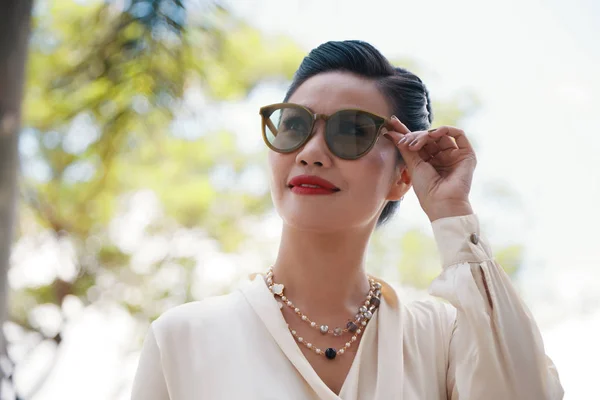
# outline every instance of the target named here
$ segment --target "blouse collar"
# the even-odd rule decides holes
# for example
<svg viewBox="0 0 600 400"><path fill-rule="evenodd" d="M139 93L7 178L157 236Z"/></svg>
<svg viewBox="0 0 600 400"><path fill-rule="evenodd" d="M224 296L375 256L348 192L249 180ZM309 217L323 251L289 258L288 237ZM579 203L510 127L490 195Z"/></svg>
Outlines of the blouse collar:
<svg viewBox="0 0 600 400"><path fill-rule="evenodd" d="M402 337L400 327L401 316L398 299L395 291L391 286L377 278L382 285L382 302L365 329L354 360L338 396L321 380L304 355L290 332L276 300L268 288L263 276L259 274L253 274L251 283L241 289L245 297L281 350L316 394L319 399L330 400L359 400L360 393L369 392L369 399L383 399L391 393L402 393ZM361 379L362 374L374 375L372 379ZM370 367L369 371L362 371L366 367Z"/></svg>

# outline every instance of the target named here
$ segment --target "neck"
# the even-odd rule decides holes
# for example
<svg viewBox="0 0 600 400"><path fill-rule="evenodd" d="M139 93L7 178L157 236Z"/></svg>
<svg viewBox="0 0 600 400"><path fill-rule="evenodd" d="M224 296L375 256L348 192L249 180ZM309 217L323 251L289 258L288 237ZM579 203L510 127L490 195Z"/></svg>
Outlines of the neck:
<svg viewBox="0 0 600 400"><path fill-rule="evenodd" d="M286 294L295 304L304 309L326 314L355 313L357 305L363 302L369 290L369 285L365 267L365 254L371 232L368 228L343 232L319 233L300 231L288 226L284 225L279 252L273 268L275 282L284 284Z"/></svg>

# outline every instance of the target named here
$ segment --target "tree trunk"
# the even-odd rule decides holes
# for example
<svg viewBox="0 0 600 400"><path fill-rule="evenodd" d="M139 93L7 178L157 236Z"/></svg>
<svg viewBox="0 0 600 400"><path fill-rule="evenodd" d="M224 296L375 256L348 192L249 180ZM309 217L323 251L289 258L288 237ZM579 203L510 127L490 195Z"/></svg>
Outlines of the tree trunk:
<svg viewBox="0 0 600 400"><path fill-rule="evenodd" d="M17 195L18 146L18 133L20 128L21 108L25 71L25 66L30 28L30 23L33 0L0 0L0 327L4 323L7 313L7 295L8 289L7 278L10 250L13 238ZM0 351L4 352L5 346L2 329L0 329ZM3 378L3 371L0 367L0 378Z"/></svg>

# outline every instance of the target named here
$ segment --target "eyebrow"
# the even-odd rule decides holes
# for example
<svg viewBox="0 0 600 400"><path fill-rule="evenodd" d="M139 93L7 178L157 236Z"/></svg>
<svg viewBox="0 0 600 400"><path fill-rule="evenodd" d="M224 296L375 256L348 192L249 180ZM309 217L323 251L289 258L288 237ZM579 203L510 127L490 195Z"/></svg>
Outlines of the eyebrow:
<svg viewBox="0 0 600 400"><path fill-rule="evenodd" d="M375 115L379 115L378 113L371 111L357 105L346 105L330 113L318 113L314 111L314 109L304 103L299 103L287 101L286 104L292 104L299 105L307 109L313 114L325 115L330 116L340 111L351 110L358 110L365 111L371 113Z"/></svg>

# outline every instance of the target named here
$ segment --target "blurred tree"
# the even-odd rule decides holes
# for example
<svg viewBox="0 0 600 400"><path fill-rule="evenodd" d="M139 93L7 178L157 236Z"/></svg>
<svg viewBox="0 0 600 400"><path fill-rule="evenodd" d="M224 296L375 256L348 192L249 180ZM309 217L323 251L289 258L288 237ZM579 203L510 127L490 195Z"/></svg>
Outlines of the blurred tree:
<svg viewBox="0 0 600 400"><path fill-rule="evenodd" d="M222 7L210 1L190 4L188 8L179 0L133 0L129 2L80 2L63 0L38 3L34 17L22 136L20 144L24 175L22 197L24 207L20 235L40 239L31 248L36 252L43 247L41 240L51 234L50 242L59 248L63 259L53 276L24 283L13 287L9 327L15 339L34 332L43 341L61 344L64 324L64 300L75 296L85 305L108 300L120 303L146 321L173 305L192 298L190 286L178 295L165 288L157 289L155 278L161 270L178 269L189 275L196 264L190 256L166 254L143 271L132 268L131 254L113 239L125 226L112 233L109 224L115 219L119 198L148 187L158 194L168 216L147 228L166 238L175 235L180 227L201 226L206 236L216 238L225 250L232 250L242 239L236 216L267 209L268 197L263 193L254 195L233 190L220 192L220 202L214 201L216 192L209 178L218 168L229 167L235 175L242 173L252 155L239 152L230 133L191 132L184 138L172 125L175 115L189 113L189 109L199 106L185 94L198 89L211 109L211 101L243 99L257 83L265 79L288 80L303 54L294 43L284 38L264 38L254 29L238 20ZM44 326L36 316L57 309L61 320L52 330ZM217 210L228 203L235 206L235 214Z"/></svg>
<svg viewBox="0 0 600 400"><path fill-rule="evenodd" d="M2 3L2 12L0 16L0 326L5 321L6 311L7 274L10 250L12 244L15 209L15 203L17 196L16 186L18 165L18 134L20 125L25 65L32 7L32 0L7 0ZM3 388L9 389L4 381L6 373L10 374L11 366L6 366L4 335L0 328L0 354L3 358L0 367L0 397L5 398L1 392Z"/></svg>

